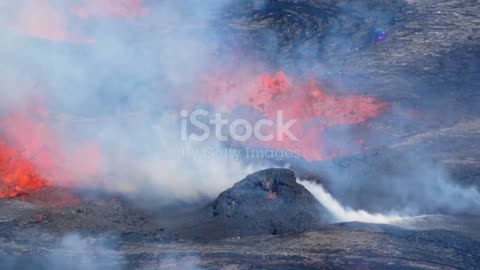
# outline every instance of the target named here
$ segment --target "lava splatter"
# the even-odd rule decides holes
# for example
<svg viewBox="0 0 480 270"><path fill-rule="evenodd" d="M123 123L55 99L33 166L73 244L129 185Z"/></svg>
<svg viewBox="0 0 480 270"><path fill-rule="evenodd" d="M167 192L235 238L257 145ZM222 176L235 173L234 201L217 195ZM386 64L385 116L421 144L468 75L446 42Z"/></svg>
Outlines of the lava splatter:
<svg viewBox="0 0 480 270"><path fill-rule="evenodd" d="M331 150L325 141L324 135L327 130L334 127L358 124L379 116L386 108L385 104L371 97L357 96L338 96L332 95L320 88L318 82L313 79L306 83L300 83L290 78L283 72L279 72L274 75L264 74L260 76L247 72L225 75L219 75L213 79L207 78L207 85L201 95L203 100L188 100L188 104L208 103L214 106L216 110L230 113L235 112L242 107L252 108L267 118L274 121L279 111L283 113L285 119L295 119L296 123L291 129L298 139L297 141L288 139L279 140L257 141L253 139L245 143L249 145L291 151L299 154L309 161L330 159L341 155L352 154L352 147ZM362 148L363 139L359 138L349 143L354 145L357 151ZM274 132L275 126L269 132ZM242 115L243 118L251 116Z"/></svg>

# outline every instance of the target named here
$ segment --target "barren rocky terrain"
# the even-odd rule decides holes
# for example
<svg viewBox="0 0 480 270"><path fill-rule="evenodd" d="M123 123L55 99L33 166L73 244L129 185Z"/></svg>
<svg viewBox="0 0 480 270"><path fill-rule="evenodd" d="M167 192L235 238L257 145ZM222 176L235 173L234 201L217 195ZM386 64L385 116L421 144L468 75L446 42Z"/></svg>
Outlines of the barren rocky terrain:
<svg viewBox="0 0 480 270"><path fill-rule="evenodd" d="M36 205L16 199L1 202L0 209L2 216L0 240L2 255L2 264L17 269L49 269L54 266L63 269L133 269L467 269L476 269L480 262L480 224L476 216L422 216L400 220L394 225L369 224L354 222L328 225L328 217L320 205L307 211L313 204L302 205L313 196L301 186L290 180L293 174L290 170L279 169L263 171L247 177L210 204L170 209L178 213L169 214L168 209L158 209L158 213L141 210L125 199L83 201L80 205L60 208ZM297 214L286 211L278 205L296 208ZM249 200L234 195L248 194ZM275 192L276 198L268 197ZM66 190L58 190L54 192L69 192ZM310 222L317 219L317 223Z"/></svg>

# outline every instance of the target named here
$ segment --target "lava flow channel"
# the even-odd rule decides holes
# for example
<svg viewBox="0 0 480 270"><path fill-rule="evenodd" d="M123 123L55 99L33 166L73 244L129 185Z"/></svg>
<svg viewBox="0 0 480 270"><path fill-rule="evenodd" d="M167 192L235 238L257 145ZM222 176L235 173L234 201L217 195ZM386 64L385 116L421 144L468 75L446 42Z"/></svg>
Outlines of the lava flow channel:
<svg viewBox="0 0 480 270"><path fill-rule="evenodd" d="M302 84L298 83L282 72L278 72L273 76L266 74L260 76L247 72L225 75L221 75L213 79L207 79L207 85L201 94L202 100L194 100L184 101L188 104L206 103L214 106L217 111L229 113L235 113L242 107L252 108L257 112L261 113L264 117L275 122L281 110L285 121L292 120L297 121L290 129L298 140L293 140L289 138L266 140L259 141L253 138L241 144L290 151L300 155L308 161L325 160L354 153L362 149L364 143L362 138L358 138L353 142L345 142L353 145L333 149L325 139L324 135L330 128L358 124L379 116L387 108L385 104L372 97L356 96L334 96L326 93L315 80ZM269 130L264 130L264 134L275 134L275 125ZM250 116L240 115L243 119Z"/></svg>

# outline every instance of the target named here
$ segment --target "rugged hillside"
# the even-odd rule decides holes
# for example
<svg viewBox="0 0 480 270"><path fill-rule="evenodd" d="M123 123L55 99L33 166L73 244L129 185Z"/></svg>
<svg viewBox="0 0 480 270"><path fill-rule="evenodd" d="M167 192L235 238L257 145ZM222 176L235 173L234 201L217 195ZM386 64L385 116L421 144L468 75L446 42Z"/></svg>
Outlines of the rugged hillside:
<svg viewBox="0 0 480 270"><path fill-rule="evenodd" d="M478 127L480 116L480 31L480 6L477 1L446 0L442 1L429 0L425 1L404 0L390 1L373 0L367 1L300 1L277 1L271 0L259 8L252 8L251 1L237 2L225 16L226 29L249 41L243 48L265 55L273 70L281 68L306 77L312 74L326 80L333 80L337 86L336 92L364 94L386 101L390 106L389 111L381 118L371 121L359 129L368 135L365 140L370 149L365 153L357 156L339 159L330 164L299 165L298 173L306 169L314 177L327 183L336 197L353 207L378 210L385 206L402 207L404 201L413 200L404 194L389 195L388 190L401 185L405 179L416 179L407 185L417 186L418 190L425 190L421 183L432 172L441 172L443 178L465 185L477 185L480 172L480 135ZM374 29L382 27L389 34L384 42L374 42ZM337 172L345 172L344 186L333 188L338 183ZM336 176L331 177L332 167ZM429 204L424 210L432 210Z"/></svg>
<svg viewBox="0 0 480 270"><path fill-rule="evenodd" d="M393 117L377 122L376 126L385 136L397 142L434 128L450 127L459 122L478 119L480 111L477 105L480 101L478 90L480 86L480 7L477 1L446 0L442 1L412 1L407 0L385 1L378 0L362 1L279 1L271 0L261 9L253 9L250 0L235 4L225 16L225 31L234 33L242 47L249 52L261 52L274 70L281 68L307 77L313 75L332 80L341 85L337 90L374 96L387 101L391 104ZM382 42L374 43L374 30L379 27L385 29L389 36ZM469 146L462 146L457 152L466 151Z"/></svg>
<svg viewBox="0 0 480 270"><path fill-rule="evenodd" d="M252 9L250 1L244 1L233 8L226 16L229 29L254 38L253 47L268 53L272 62L319 72L323 71L328 74L351 82L357 89L362 86L362 91L397 100L404 98L419 98L433 90L436 95L454 93L457 98L472 95L475 86L479 86L480 8L477 1L466 1L454 0L436 1L432 0L424 1L405 0L387 1L376 0L362 1L281 1L270 0L263 9ZM373 31L378 27L382 27L389 33L386 42L373 43Z"/></svg>

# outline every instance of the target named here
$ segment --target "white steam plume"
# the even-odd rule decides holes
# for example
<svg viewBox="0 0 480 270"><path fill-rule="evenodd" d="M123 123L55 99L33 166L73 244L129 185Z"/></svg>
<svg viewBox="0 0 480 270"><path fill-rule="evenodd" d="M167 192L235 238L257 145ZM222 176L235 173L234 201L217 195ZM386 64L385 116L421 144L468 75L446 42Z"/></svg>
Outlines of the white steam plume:
<svg viewBox="0 0 480 270"><path fill-rule="evenodd" d="M385 215L377 213L370 213L366 211L362 210L355 210L344 206L329 194L321 185L317 184L307 181L298 180L298 183L302 185L309 190L320 203L335 217L337 222L349 222L356 221L370 223L382 223L386 224L395 222L400 221L403 217L396 215Z"/></svg>

